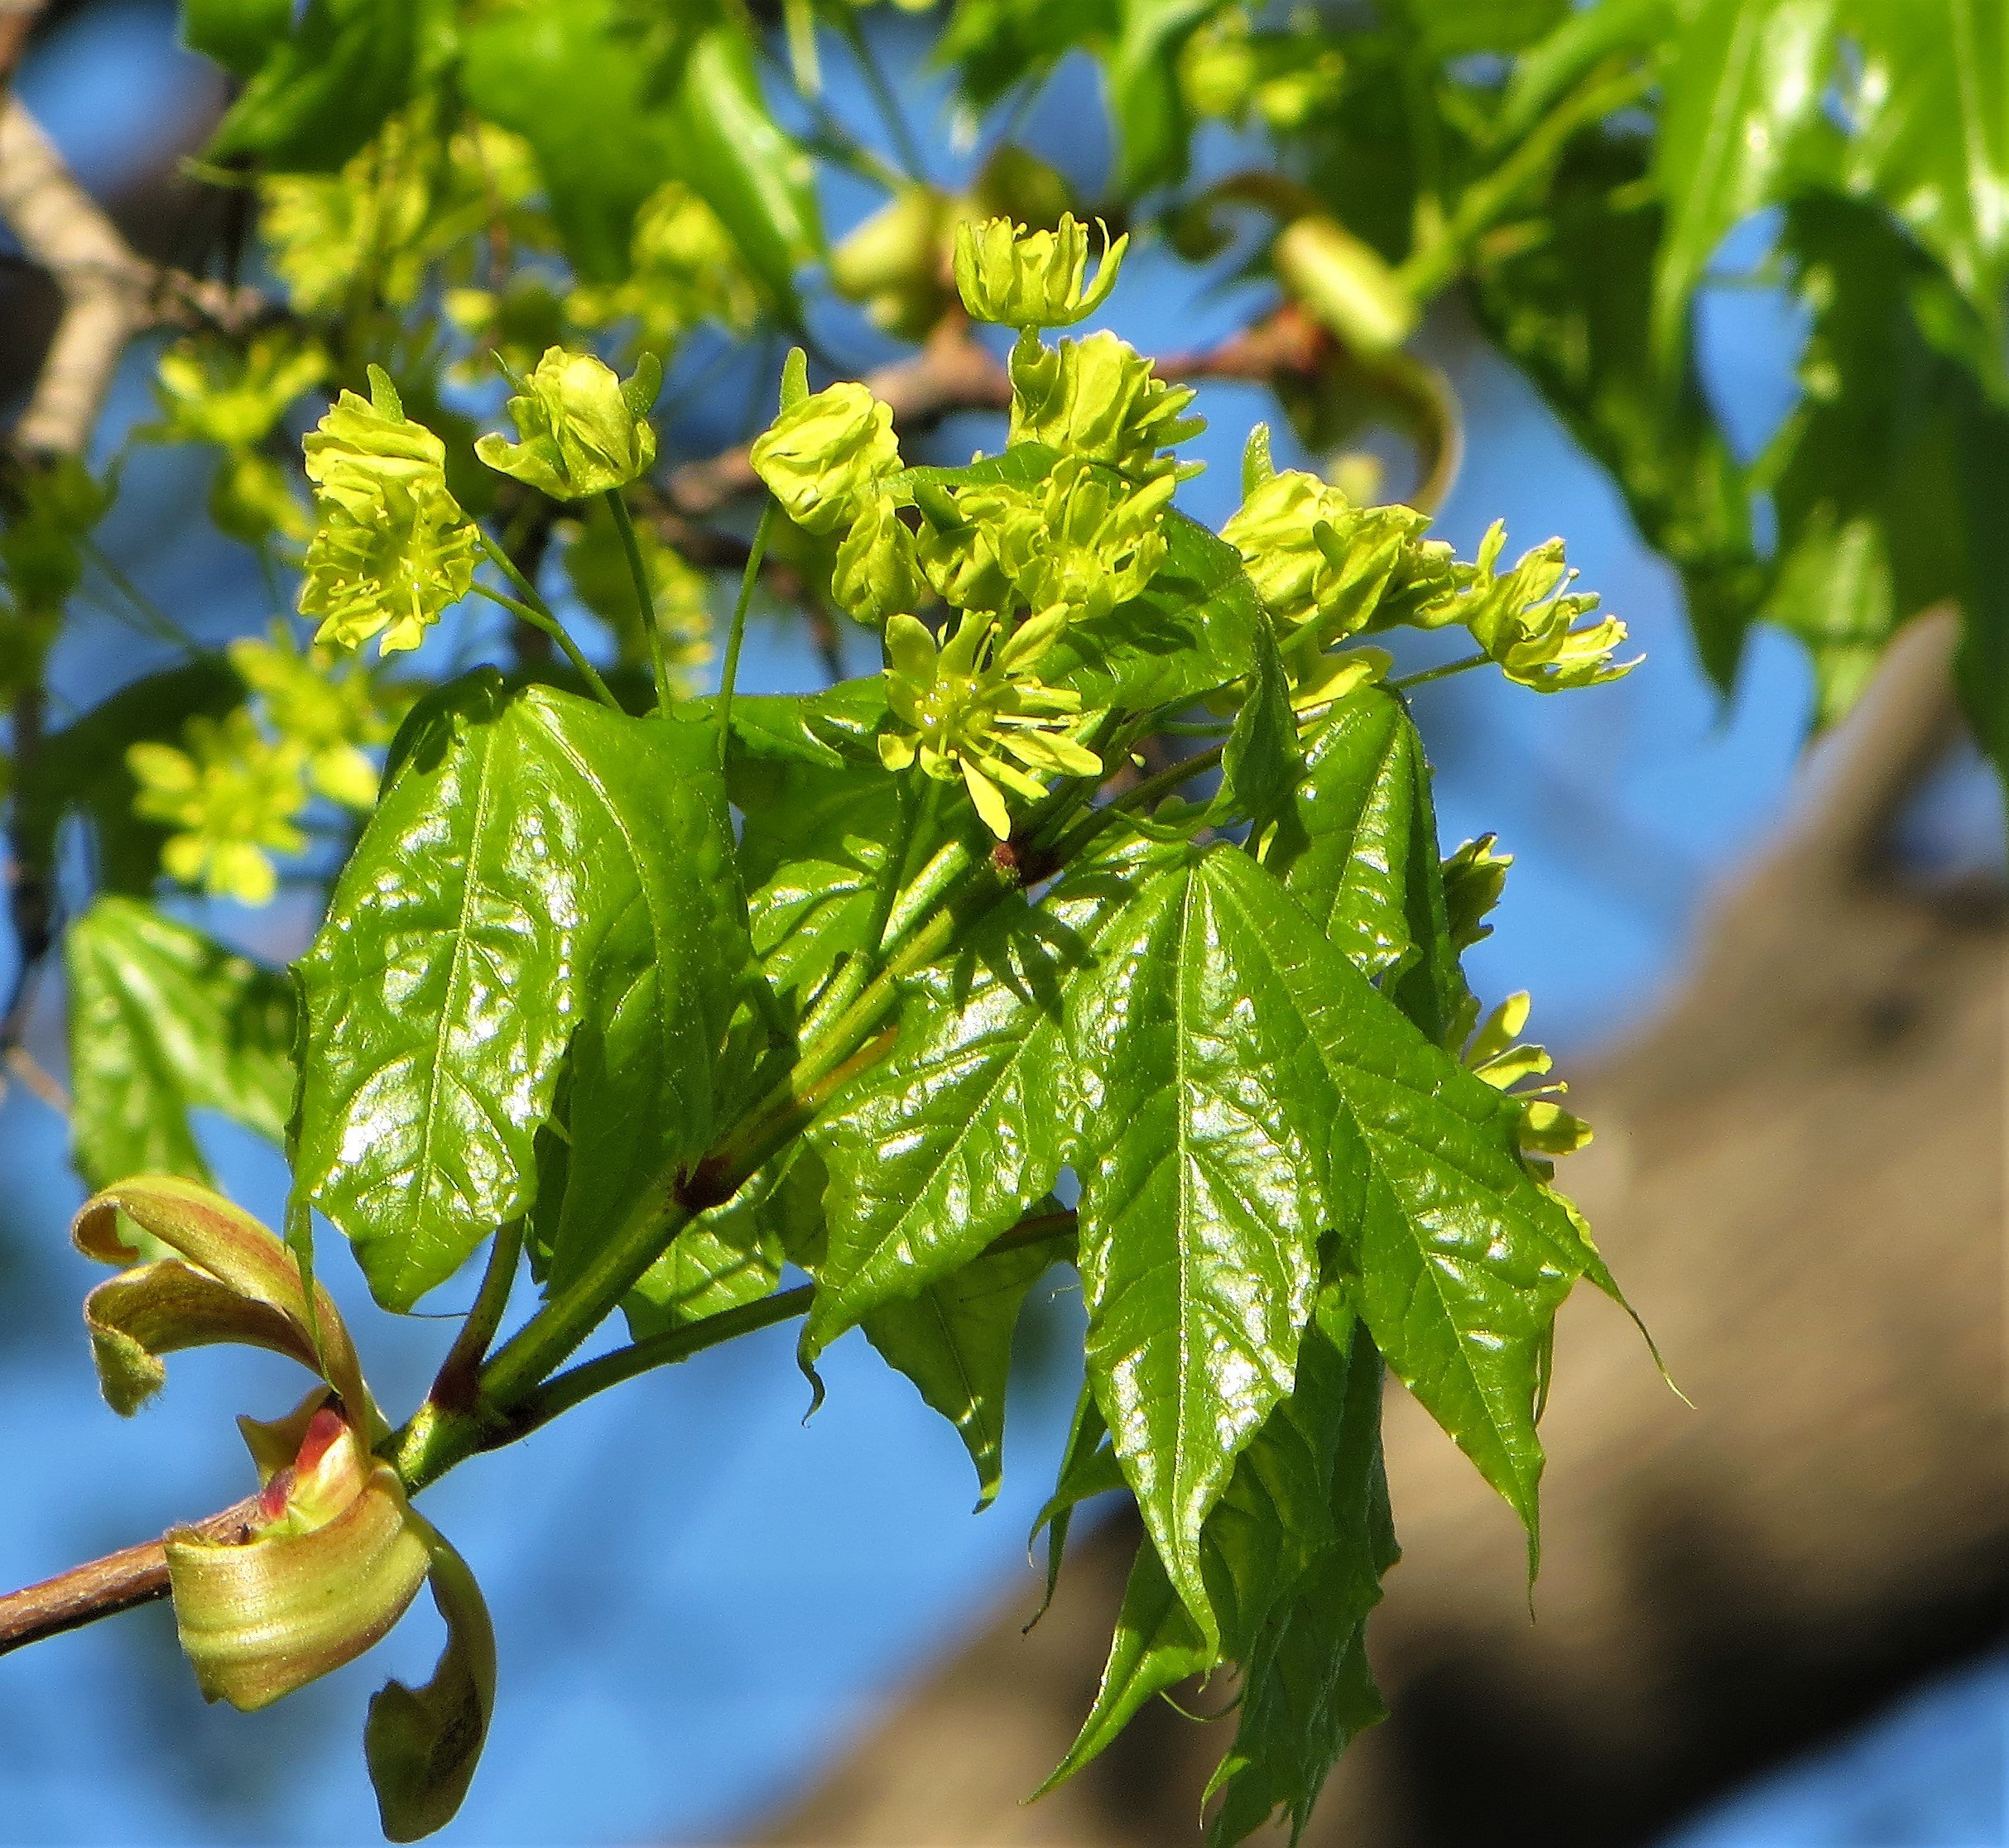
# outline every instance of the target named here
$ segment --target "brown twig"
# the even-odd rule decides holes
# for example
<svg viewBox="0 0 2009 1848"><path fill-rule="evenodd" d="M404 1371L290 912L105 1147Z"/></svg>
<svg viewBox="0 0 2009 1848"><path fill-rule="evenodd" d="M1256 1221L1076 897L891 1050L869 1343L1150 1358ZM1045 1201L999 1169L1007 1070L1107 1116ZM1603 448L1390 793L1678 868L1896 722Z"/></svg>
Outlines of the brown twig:
<svg viewBox="0 0 2009 1848"><path fill-rule="evenodd" d="M75 180L54 146L18 100L10 96L0 108L0 211L30 259L53 276L64 295L63 311L12 441L25 457L81 455L86 449L124 348L136 334L154 325L215 324L237 332L267 310L259 293L195 278L148 262L136 254L107 214Z"/></svg>
<svg viewBox="0 0 2009 1848"><path fill-rule="evenodd" d="M170 1595L165 1537L114 1552L0 1598L0 1654ZM248 1537L259 1498L255 1495L199 1522L179 1526L172 1532L192 1531L210 1539L237 1544Z"/></svg>
<svg viewBox="0 0 2009 1848"><path fill-rule="evenodd" d="M45 0L0 0L0 87L10 83L45 6Z"/></svg>

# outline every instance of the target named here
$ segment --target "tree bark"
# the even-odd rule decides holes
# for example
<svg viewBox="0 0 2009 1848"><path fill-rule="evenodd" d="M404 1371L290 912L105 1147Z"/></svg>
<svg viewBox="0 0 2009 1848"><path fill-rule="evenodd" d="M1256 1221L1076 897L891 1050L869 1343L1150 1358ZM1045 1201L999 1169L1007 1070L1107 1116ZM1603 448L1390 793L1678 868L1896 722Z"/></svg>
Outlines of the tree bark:
<svg viewBox="0 0 2009 1848"><path fill-rule="evenodd" d="M1867 703L1826 752L1811 797L1750 876L1715 908L1688 979L1657 1020L1574 1089L1598 1139L1564 1175L1696 1410L1668 1393L1624 1317L1585 1290L1564 1311L1545 1423L1545 1562L1531 1622L1516 1524L1415 1404L1391 1389L1387 1417L1391 1489L1405 1553L1369 1634L1393 1719L1358 1743L1334 1777L1306 1837L1329 1848L1465 1848L1479 1841L1603 1848L1644 1842L1699 1803L1873 1711L1908 1683L2001 1636L2009 1586L2009 1486L2002 1400L2005 920L2001 890L1919 884L1879 852L1893 814L1951 735L1949 621L1933 617L1904 639ZM1018 1632L1035 1600L1024 1586L758 1840L772 1844L1161 1844L1196 1840L1200 1793L1233 1724L1194 1725L1161 1704L1075 1783L1030 1809L1020 1802L1064 1752L1093 1691L1136 1531L1129 1520L1104 1524L1071 1557L1059 1604L1028 1639Z"/></svg>

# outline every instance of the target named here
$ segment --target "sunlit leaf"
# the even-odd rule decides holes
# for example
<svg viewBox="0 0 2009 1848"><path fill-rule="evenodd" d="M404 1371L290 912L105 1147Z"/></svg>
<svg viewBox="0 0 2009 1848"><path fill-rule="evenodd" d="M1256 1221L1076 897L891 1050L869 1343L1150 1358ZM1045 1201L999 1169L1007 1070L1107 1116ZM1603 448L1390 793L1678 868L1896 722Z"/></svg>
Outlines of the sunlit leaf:
<svg viewBox="0 0 2009 1848"><path fill-rule="evenodd" d="M378 1299L401 1309L449 1275L494 1226L526 1211L536 1194L532 1145L570 1054L570 1171L551 1260L562 1279L645 1188L703 1150L711 1135L714 1068L747 950L709 732L698 727L630 719L570 696L534 687L512 697L486 671L445 689L420 708L401 736L382 803L333 895L327 920L300 969L307 1016L295 1188L352 1238Z"/></svg>

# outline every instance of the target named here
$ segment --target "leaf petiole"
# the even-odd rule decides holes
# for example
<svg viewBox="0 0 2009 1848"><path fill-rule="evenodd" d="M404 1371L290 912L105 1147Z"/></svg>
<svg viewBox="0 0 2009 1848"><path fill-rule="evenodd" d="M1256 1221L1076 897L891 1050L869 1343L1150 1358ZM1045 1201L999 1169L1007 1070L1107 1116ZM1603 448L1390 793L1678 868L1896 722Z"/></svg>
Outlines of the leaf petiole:
<svg viewBox="0 0 2009 1848"><path fill-rule="evenodd" d="M716 708L718 733L718 756L722 772L728 759L731 712L748 608L776 516L776 504L770 496L766 503L754 535L730 624Z"/></svg>
<svg viewBox="0 0 2009 1848"><path fill-rule="evenodd" d="M510 1423L507 1442L536 1429L592 1395L657 1367L675 1364L714 1346L808 1313L815 1295L815 1286L805 1284L643 1339L585 1361L556 1375L521 1402ZM1074 1212L1063 1210L1026 1218L992 1242L983 1255L993 1255L1069 1236L1075 1226Z"/></svg>
<svg viewBox="0 0 2009 1848"><path fill-rule="evenodd" d="M650 650L659 715L669 717L670 700L668 669L653 596L632 518L620 488L612 488L606 494L634 583Z"/></svg>
<svg viewBox="0 0 2009 1848"><path fill-rule="evenodd" d="M521 600L476 581L473 589L551 638L559 646L597 698L617 713L625 710L558 618L546 607L535 588L500 546L484 531L480 534L481 544L489 557L526 595Z"/></svg>

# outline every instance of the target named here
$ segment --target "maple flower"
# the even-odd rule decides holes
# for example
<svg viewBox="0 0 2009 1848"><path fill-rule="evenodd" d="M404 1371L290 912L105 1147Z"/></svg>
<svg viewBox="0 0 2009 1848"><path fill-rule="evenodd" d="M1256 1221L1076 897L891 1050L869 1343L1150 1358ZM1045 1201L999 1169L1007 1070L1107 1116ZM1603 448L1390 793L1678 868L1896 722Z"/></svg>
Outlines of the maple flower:
<svg viewBox="0 0 2009 1848"><path fill-rule="evenodd" d="M1068 613L1058 607L1029 620L1001 641L999 622L990 616L966 612L947 642L939 646L926 627L910 614L895 614L886 626L887 703L905 730L881 734L878 751L886 767L896 772L915 765L938 781L962 779L984 824L1000 839L1009 838L1011 825L1004 791L1036 801L1046 793L1039 775L1100 776L1102 760L1080 742L1079 732L1094 715L1083 713L1079 694L1042 684L1031 670L1057 638Z"/></svg>
<svg viewBox="0 0 2009 1848"><path fill-rule="evenodd" d="M287 742L274 744L262 734L248 709L238 708L221 725L203 716L190 719L183 732L187 750L150 741L128 746L126 760L140 785L134 805L137 814L175 828L162 849L163 865L176 880L256 907L269 902L277 888L272 854L301 852L307 841L294 822L307 802L300 748Z"/></svg>
<svg viewBox="0 0 2009 1848"><path fill-rule="evenodd" d="M1084 287L1089 249L1088 227L1064 212L1054 230L1031 232L1007 216L960 223L955 232L954 268L958 290L973 318L1026 330L1069 325L1086 317L1105 300L1114 286L1128 242L1127 233L1111 244L1106 226L1101 226L1103 249L1093 283Z"/></svg>
<svg viewBox="0 0 2009 1848"><path fill-rule="evenodd" d="M1022 340L1014 347L1008 363L1013 393L1008 442L1036 441L1089 461L1101 463L1137 482L1165 473L1182 477L1199 470L1159 453L1204 431L1205 420L1184 415L1198 394L1192 386L1169 385L1154 377L1150 360L1113 334L1101 330L1079 341L1065 339L1051 348Z"/></svg>
<svg viewBox="0 0 2009 1848"><path fill-rule="evenodd" d="M1516 1043L1530 1017L1531 997L1526 991L1511 995L1489 1014L1463 1051L1463 1061L1476 1075L1522 1106L1520 1138L1523 1151L1536 1159L1574 1153L1593 1140L1591 1126L1554 1101L1569 1090L1560 1080L1529 1090L1516 1089L1526 1078L1546 1077L1554 1063L1545 1049L1537 1044Z"/></svg>
<svg viewBox="0 0 2009 1848"><path fill-rule="evenodd" d="M301 614L320 621L315 640L353 648L381 633L380 654L416 648L444 609L468 593L478 558L478 535L445 484L444 445L435 434L405 416L401 401L387 374L372 366L368 400L347 390L304 443L306 472L316 487L317 526L309 547L299 602Z"/></svg>
<svg viewBox="0 0 2009 1848"><path fill-rule="evenodd" d="M268 641L242 636L228 645L228 657L248 687L260 698L266 719L283 742L297 749L310 783L320 794L353 809L368 810L376 801L379 775L364 748L387 742L393 727L368 675L322 645L300 653L276 624Z"/></svg>
<svg viewBox="0 0 2009 1848"><path fill-rule="evenodd" d="M1240 508L1223 525L1222 537L1241 552L1247 571L1281 634L1315 626L1325 642L1402 620L1454 588L1451 547L1423 538L1428 517L1406 506L1360 506L1340 489L1305 471L1258 472Z"/></svg>
<svg viewBox="0 0 2009 1848"><path fill-rule="evenodd" d="M210 443L231 450L249 449L270 435L292 403L321 382L328 369L328 357L317 343L304 342L291 333L269 330L256 334L241 351L224 343L184 340L168 348L159 361L154 386L162 417L141 432L151 440L165 443Z"/></svg>
<svg viewBox="0 0 2009 1848"><path fill-rule="evenodd" d="M598 358L552 346L506 405L521 440L513 444L497 434L484 434L475 444L476 453L484 463L562 501L582 500L626 485L646 473L656 459L657 438L647 415L661 386L661 366L652 353L642 354L633 375L624 382Z"/></svg>
<svg viewBox="0 0 2009 1848"><path fill-rule="evenodd" d="M1577 619L1597 609L1598 595L1567 590L1576 574L1564 562L1563 540L1555 537L1525 553L1509 572L1499 575L1494 569L1506 540L1504 523L1496 521L1485 536L1474 565L1461 568L1462 593L1431 615L1462 623L1510 679L1540 692L1555 692L1609 682L1630 672L1643 656L1620 663L1612 657L1628 634L1624 622L1612 616L1577 626Z"/></svg>
<svg viewBox="0 0 2009 1848"><path fill-rule="evenodd" d="M865 511L868 498L879 484L901 468L891 406L878 400L862 384L843 381L805 397L782 412L752 444L749 456L754 469L795 525L813 534L828 534L852 523Z"/></svg>
<svg viewBox="0 0 2009 1848"><path fill-rule="evenodd" d="M1084 619L1098 617L1143 592L1166 557L1165 517L1177 482L1170 472L1135 487L1121 475L1068 455L1056 465L1041 490L1013 497L994 491L968 488L959 498L960 509L981 522L990 515L997 530L993 544L1018 597L1027 607L1043 610L1061 603Z"/></svg>

